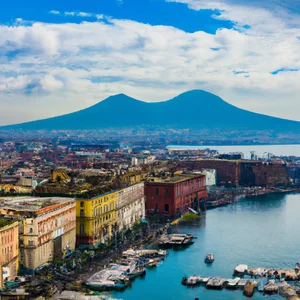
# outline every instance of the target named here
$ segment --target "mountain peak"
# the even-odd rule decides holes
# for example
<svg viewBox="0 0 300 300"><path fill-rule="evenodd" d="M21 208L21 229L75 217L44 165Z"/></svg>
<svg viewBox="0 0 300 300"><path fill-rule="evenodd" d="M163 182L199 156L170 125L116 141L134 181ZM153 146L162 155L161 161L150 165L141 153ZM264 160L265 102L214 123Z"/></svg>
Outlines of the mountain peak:
<svg viewBox="0 0 300 300"><path fill-rule="evenodd" d="M238 108L226 102L219 97L203 90L191 90L167 101L149 103L137 100L122 93L111 96L93 106L74 113L53 118L3 127L9 129L25 129L38 130L43 129L52 130L56 129L65 130L116 128L137 128L141 126L157 126L167 128L189 128L197 130L210 129L208 130L220 129L225 131L229 130L276 130L279 132L300 130L300 122L285 120L251 112Z"/></svg>

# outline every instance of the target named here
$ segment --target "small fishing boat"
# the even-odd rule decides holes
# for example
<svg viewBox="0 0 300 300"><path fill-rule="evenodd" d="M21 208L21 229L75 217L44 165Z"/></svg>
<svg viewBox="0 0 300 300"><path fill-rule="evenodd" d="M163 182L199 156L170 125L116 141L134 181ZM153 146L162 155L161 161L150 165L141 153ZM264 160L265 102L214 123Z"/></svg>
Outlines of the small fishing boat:
<svg viewBox="0 0 300 300"><path fill-rule="evenodd" d="M132 272L128 274L128 276L131 280L137 278L135 277L144 276L146 274L146 270L145 267L139 266L135 268Z"/></svg>
<svg viewBox="0 0 300 300"><path fill-rule="evenodd" d="M240 288L244 288L245 284L246 286L247 280L248 279L240 279L238 283L237 282L237 287Z"/></svg>
<svg viewBox="0 0 300 300"><path fill-rule="evenodd" d="M148 262L145 263L146 268L147 267L151 267L149 268L154 267L155 267L159 264L160 260L161 259L149 259Z"/></svg>
<svg viewBox="0 0 300 300"><path fill-rule="evenodd" d="M190 286L194 286L207 283L209 279L210 278L204 277L203 277L195 275L191 275L191 276L187 278L188 277L183 277L181 282L183 285Z"/></svg>
<svg viewBox="0 0 300 300"><path fill-rule="evenodd" d="M258 287L258 291L261 292L265 291L264 290L264 288L266 284L268 281L268 279L266 278L262 278Z"/></svg>
<svg viewBox="0 0 300 300"><path fill-rule="evenodd" d="M133 279L139 276L141 276L145 275L146 271L145 267L143 266L138 265L134 262L131 262L133 263L127 265L111 264L111 269L114 270L119 270L129 277L129 279Z"/></svg>
<svg viewBox="0 0 300 300"><path fill-rule="evenodd" d="M255 285L248 280L246 283L246 285L245 285L243 290L243 294L248 297L252 297L254 293L254 291Z"/></svg>
<svg viewBox="0 0 300 300"><path fill-rule="evenodd" d="M225 287L229 289L233 289L237 288L237 285L240 280L239 276L238 278L237 276L236 278L229 280L227 286Z"/></svg>
<svg viewBox="0 0 300 300"><path fill-rule="evenodd" d="M248 269L248 265L244 264L241 264L237 266L234 270L234 276L243 276L247 273Z"/></svg>
<svg viewBox="0 0 300 300"><path fill-rule="evenodd" d="M207 288L214 289L222 289L225 282L225 279L221 277L213 277L209 279L206 285Z"/></svg>
<svg viewBox="0 0 300 300"><path fill-rule="evenodd" d="M85 286L92 290L98 291L117 290L122 290L129 286L130 282L129 277L125 275L123 271L121 270L104 269L90 277L85 283Z"/></svg>
<svg viewBox="0 0 300 300"><path fill-rule="evenodd" d="M278 291L278 287L275 283L275 280L269 280L264 287L263 291L265 292L263 293L270 294L277 293Z"/></svg>
<svg viewBox="0 0 300 300"><path fill-rule="evenodd" d="M208 255L207 253L204 260L206 264L210 264L214 262L215 258L214 255L209 253Z"/></svg>

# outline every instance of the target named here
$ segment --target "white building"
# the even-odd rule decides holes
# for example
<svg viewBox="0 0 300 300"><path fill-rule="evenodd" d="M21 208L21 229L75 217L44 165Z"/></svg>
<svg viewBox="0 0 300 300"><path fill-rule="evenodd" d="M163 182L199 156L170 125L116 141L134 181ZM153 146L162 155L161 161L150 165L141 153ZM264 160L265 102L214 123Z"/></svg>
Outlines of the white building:
<svg viewBox="0 0 300 300"><path fill-rule="evenodd" d="M145 204L144 187L144 183L138 183L118 191L117 198L118 225L120 231L125 229L132 228L135 223L141 220L145 215Z"/></svg>

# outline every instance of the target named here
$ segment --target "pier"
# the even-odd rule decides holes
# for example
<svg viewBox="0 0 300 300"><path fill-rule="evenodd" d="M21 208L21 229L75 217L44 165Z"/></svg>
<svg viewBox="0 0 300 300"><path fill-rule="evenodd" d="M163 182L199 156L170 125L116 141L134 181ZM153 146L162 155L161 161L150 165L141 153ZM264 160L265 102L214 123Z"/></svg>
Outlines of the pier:
<svg viewBox="0 0 300 300"><path fill-rule="evenodd" d="M181 283L186 286L191 287L202 285L209 289L217 289L215 290L228 289L243 290L243 295L250 297L257 291L266 294L279 294L285 297L297 297L293 299L300 299L297 295L300 295L300 284L299 286L300 274L299 265L297 262L295 269L257 268L248 268L248 266L243 264L239 265L234 269L233 278L227 278L216 276L211 277L194 275L182 278Z"/></svg>

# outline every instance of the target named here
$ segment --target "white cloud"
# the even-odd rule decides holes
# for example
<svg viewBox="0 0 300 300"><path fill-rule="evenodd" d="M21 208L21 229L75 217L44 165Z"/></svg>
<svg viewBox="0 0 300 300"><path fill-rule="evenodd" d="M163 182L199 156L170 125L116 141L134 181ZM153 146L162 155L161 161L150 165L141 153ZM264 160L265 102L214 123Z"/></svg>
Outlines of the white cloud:
<svg viewBox="0 0 300 300"><path fill-rule="evenodd" d="M56 10L52 10L48 13L53 14L57 15L61 13L60 12Z"/></svg>
<svg viewBox="0 0 300 300"><path fill-rule="evenodd" d="M56 24L34 23L29 26L18 25L11 27L4 25L0 26L0 102L8 100L9 95L13 95L24 111L33 109L25 102L38 94L42 105L36 105L36 118L59 114L89 106L112 94L123 92L142 100L153 101L165 100L189 89L202 88L220 95L227 101L244 108L288 118L299 119L298 112L300 105L298 100L300 72L281 72L276 75L270 75L272 71L282 68L290 69L300 68L300 34L296 16L291 14L288 19L282 7L275 12L266 7L258 6L246 6L236 2L191 0L179 0L190 5L191 9L207 8L224 10L218 17L236 22L236 29L218 29L215 35L200 31L193 33L188 33L170 26L154 26L127 20L109 19L109 24L101 21L103 15L98 15L99 21L91 22ZM22 120L17 116L5 116L5 104L2 109L1 122L12 123ZM41 111L47 100L54 102L46 111ZM73 17L81 12L67 12ZM250 29L242 29L245 24L250 25ZM233 74L247 70L247 74ZM284 110L281 103L285 104Z"/></svg>
<svg viewBox="0 0 300 300"><path fill-rule="evenodd" d="M53 75L49 74L45 75L40 81L41 87L43 90L51 92L60 89L62 89L64 86L63 82L60 82L62 81L56 79Z"/></svg>
<svg viewBox="0 0 300 300"><path fill-rule="evenodd" d="M102 14L98 14L86 12L80 12L70 11L62 12L54 10L49 11L50 14L53 14L67 16L79 17L86 18L90 18L103 19L104 16Z"/></svg>

